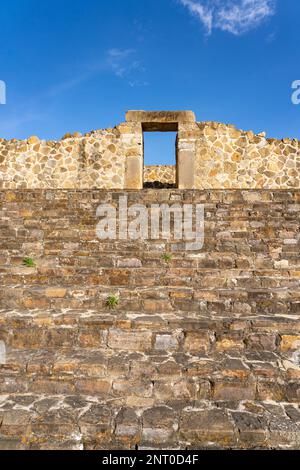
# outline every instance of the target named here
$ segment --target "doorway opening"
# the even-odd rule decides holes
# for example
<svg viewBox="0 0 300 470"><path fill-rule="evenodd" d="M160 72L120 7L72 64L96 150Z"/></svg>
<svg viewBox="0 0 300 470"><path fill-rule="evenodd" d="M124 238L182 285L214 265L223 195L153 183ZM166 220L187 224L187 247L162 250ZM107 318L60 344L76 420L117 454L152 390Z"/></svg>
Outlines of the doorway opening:
<svg viewBox="0 0 300 470"><path fill-rule="evenodd" d="M177 147L178 133L177 135L178 126L173 124L172 128L167 127L166 130L161 130L161 125L159 130L154 129L148 130L149 128L143 126L144 178L144 188L173 188L177 187L176 183Z"/></svg>

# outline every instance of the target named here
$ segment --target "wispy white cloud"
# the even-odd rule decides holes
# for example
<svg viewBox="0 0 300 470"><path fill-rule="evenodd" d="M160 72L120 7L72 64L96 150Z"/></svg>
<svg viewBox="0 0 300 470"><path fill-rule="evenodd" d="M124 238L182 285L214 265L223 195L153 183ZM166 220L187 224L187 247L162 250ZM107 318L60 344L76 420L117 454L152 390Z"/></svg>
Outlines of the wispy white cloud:
<svg viewBox="0 0 300 470"><path fill-rule="evenodd" d="M124 49L115 48L107 50L107 63L115 75L121 78L123 78L130 73L134 71L144 71L144 70L139 60L136 59L136 51L133 49Z"/></svg>
<svg viewBox="0 0 300 470"><path fill-rule="evenodd" d="M266 42L269 44L273 43L276 39L276 32L274 31L269 34L268 35L266 39Z"/></svg>
<svg viewBox="0 0 300 470"><path fill-rule="evenodd" d="M203 24L207 32L210 34L212 30L213 24L213 7L205 3L212 3L210 2L203 2L191 0L179 0L183 5L183 6L187 7L191 14L192 14L198 18Z"/></svg>
<svg viewBox="0 0 300 470"><path fill-rule="evenodd" d="M61 96L85 83L101 74L112 74L124 81L130 88L134 88L148 86L149 84L145 77L145 69L138 57L137 51L133 49L112 48L104 52L101 57L93 62L83 64L77 73L55 84L34 97L28 102L22 101L21 105L13 107L13 110L9 110L8 106L0 106L2 112L0 116L0 138L5 137L10 138L16 135L20 135L24 129L29 128L42 120L46 120L50 110L49 99L51 99L51 106L55 106L55 104ZM41 103L47 102L46 111L41 112Z"/></svg>
<svg viewBox="0 0 300 470"><path fill-rule="evenodd" d="M52 87L49 91L49 95L55 97L62 94L86 81L93 75L91 72L83 73L76 77L68 79L57 84Z"/></svg>
<svg viewBox="0 0 300 470"><path fill-rule="evenodd" d="M145 86L149 83L142 78L142 74L146 71L142 64L136 57L136 53L135 49L124 49L115 48L107 50L107 65L116 76L120 78L125 79L128 81L129 86L133 87L140 86Z"/></svg>
<svg viewBox="0 0 300 470"><path fill-rule="evenodd" d="M47 93L53 97L56 97L65 93L81 85L97 75L104 73L111 73L122 79L126 79L130 87L145 86L149 84L139 76L146 71L137 57L135 49L130 49L112 48L107 50L102 59L93 63L86 64L77 75L63 81L54 85Z"/></svg>
<svg viewBox="0 0 300 470"><path fill-rule="evenodd" d="M257 27L266 19L275 14L276 6L276 0L179 0L181 4L188 9L190 13L199 19L205 28L207 34L211 34L214 28L231 33L235 35L242 35Z"/></svg>
<svg viewBox="0 0 300 470"><path fill-rule="evenodd" d="M128 82L128 83L131 88L140 87L148 86L149 84L150 83L145 80L132 80Z"/></svg>
<svg viewBox="0 0 300 470"><path fill-rule="evenodd" d="M116 76L123 77L128 70L128 67L130 67L130 62L129 62L132 58L134 51L133 49L122 49L114 48L107 51L107 63Z"/></svg>

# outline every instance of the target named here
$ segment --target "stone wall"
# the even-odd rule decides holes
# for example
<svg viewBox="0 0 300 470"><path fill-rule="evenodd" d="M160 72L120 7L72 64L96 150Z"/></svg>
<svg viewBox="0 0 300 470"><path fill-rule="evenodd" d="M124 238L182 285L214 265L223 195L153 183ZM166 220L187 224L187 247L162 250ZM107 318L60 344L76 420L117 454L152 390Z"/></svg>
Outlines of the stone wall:
<svg viewBox="0 0 300 470"><path fill-rule="evenodd" d="M126 184L126 166L132 155L142 151L142 138L134 124L124 124L112 129L94 131L83 136L79 134L67 135L60 141L48 141L40 140L34 136L24 141L0 139L0 188L46 188L91 189L96 188L111 189L124 188Z"/></svg>
<svg viewBox="0 0 300 470"><path fill-rule="evenodd" d="M300 191L249 191L235 190L185 191L169 190L120 191L90 190L14 190L0 191L0 284L0 342L6 351L5 364L0 364L0 449L195 449L300 449L300 259ZM205 204L205 242L202 251L187 252L172 239L129 242L125 240L99 240L96 235L96 209L101 202L115 205L122 194L127 194L129 204L200 203ZM119 301L113 310L108 307L107 300L113 294ZM30 255L35 266L25 267L22 260Z"/></svg>
<svg viewBox="0 0 300 470"><path fill-rule="evenodd" d="M176 181L176 165L158 165L154 166L144 166L144 183L149 183L158 182L164 184L171 184L175 185Z"/></svg>
<svg viewBox="0 0 300 470"><path fill-rule="evenodd" d="M239 131L233 126L211 122L197 124L198 129L195 134L196 144L196 166L195 187L201 189L214 188L218 189L223 188L245 188L284 189L300 187L300 141L288 139L279 140L266 138L264 134L256 135L252 132Z"/></svg>
<svg viewBox="0 0 300 470"><path fill-rule="evenodd" d="M150 112L132 111L127 113L126 122L112 129L94 131L84 136L74 135L57 142L41 141L35 137L22 141L0 139L0 188L9 189L21 188L118 189L143 189L143 182L148 183L155 178L163 184L174 184L174 171L169 167L143 168L143 132L163 131L177 131L177 184L179 189L300 189L300 145L298 140L285 139L281 140L267 139L264 134L255 135L254 133L237 130L234 126L210 122L196 122L194 114L186 111L168 112Z"/></svg>

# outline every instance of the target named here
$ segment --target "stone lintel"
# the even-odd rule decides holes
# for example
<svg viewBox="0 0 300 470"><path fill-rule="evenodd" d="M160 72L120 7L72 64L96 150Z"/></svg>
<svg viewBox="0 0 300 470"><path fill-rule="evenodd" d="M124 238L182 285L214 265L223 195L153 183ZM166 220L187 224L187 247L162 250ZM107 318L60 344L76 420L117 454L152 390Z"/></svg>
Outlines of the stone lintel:
<svg viewBox="0 0 300 470"><path fill-rule="evenodd" d="M126 122L137 122L141 123L144 131L152 132L157 131L167 132L174 131L178 131L178 124L183 123L193 123L196 121L195 114L191 111L135 111L134 110L126 112Z"/></svg>

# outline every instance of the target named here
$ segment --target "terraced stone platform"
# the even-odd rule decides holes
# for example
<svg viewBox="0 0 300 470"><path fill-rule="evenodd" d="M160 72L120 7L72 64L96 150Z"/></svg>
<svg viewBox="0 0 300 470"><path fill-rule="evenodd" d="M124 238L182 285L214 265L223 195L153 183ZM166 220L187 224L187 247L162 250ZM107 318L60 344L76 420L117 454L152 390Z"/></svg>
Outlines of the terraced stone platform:
<svg viewBox="0 0 300 470"><path fill-rule="evenodd" d="M300 191L203 191L151 190L126 192L130 203L164 203L184 202L205 204L205 244L200 252L189 252L172 241L100 241L96 236L96 207L103 202L117 203L120 191L17 190L1 192L0 340L6 346L6 362L0 366L0 448L33 449L201 449L214 448L229 449L300 448ZM120 302L113 311L107 307L108 295L116 295ZM22 262L25 256L31 256L37 265L32 268L25 267ZM163 259L164 253L173 253L168 262Z"/></svg>

